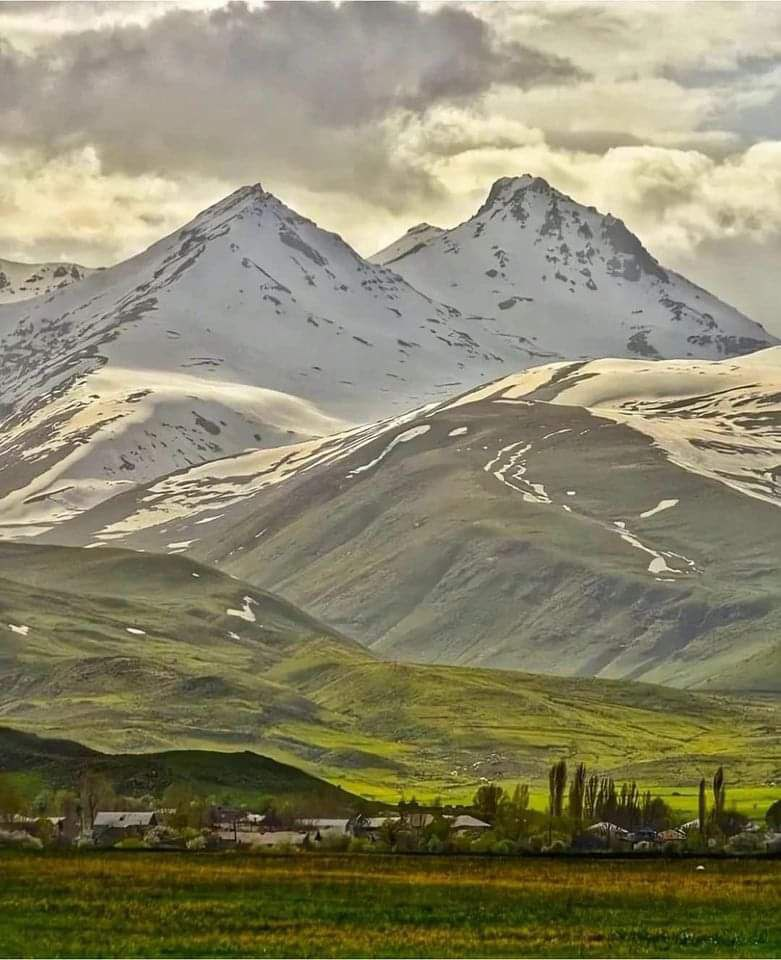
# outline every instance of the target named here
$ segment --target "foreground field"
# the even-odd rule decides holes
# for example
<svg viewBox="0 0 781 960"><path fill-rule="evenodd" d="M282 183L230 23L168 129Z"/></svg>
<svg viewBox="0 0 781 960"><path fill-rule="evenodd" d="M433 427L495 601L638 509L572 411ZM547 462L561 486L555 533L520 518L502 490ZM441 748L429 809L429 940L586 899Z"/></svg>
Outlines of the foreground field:
<svg viewBox="0 0 781 960"><path fill-rule="evenodd" d="M643 956L776 957L781 955L781 861L750 862L712 861L699 873L694 862L510 860L364 857L107 854L31 855L4 852L0 854L0 954L5 957L80 956L317 956L448 957L459 956L612 957Z"/></svg>

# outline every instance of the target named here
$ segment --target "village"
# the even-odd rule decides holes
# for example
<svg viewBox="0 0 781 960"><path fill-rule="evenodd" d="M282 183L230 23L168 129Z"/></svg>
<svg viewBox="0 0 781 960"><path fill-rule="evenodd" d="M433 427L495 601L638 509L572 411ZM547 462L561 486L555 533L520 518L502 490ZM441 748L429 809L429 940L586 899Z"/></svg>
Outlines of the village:
<svg viewBox="0 0 781 960"><path fill-rule="evenodd" d="M411 799L384 810L366 802L346 816L322 816L312 800L302 805L262 797L255 810L251 804L230 804L196 796L187 786L170 784L157 803L144 803L142 799L116 796L105 781L88 773L83 777L79 793L63 791L36 797L35 809L23 809L21 802L0 804L0 846L36 849L47 847L90 849L282 852L472 854L514 855L535 854L683 856L687 854L729 856L781 856L781 799L772 803L763 818L751 818L727 805L724 771L719 767L709 785L703 778L698 789L698 816L680 821L663 800L629 782L618 786L609 777L588 776L584 764L578 765L570 778L563 760L550 768L547 810L532 809L528 785L517 785L511 792L494 783L481 784L469 805L445 806L439 801L427 805Z"/></svg>

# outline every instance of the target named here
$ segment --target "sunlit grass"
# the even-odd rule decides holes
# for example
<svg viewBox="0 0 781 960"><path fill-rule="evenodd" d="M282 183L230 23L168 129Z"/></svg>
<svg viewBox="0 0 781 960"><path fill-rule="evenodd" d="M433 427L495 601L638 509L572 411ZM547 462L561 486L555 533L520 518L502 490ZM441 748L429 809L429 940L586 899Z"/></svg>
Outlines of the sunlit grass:
<svg viewBox="0 0 781 960"><path fill-rule="evenodd" d="M696 872L694 862L633 861L496 860L472 858L277 856L118 854L25 855L0 853L0 953L4 956L441 956L691 956L772 957L781 951L781 862L708 862L705 872Z"/></svg>

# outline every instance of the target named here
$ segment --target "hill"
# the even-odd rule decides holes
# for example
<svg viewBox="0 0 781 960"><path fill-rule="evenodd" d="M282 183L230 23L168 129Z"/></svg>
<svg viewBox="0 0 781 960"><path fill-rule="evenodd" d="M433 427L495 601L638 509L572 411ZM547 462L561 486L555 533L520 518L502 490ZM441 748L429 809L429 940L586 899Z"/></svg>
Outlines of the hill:
<svg viewBox="0 0 781 960"><path fill-rule="evenodd" d="M683 686L778 692L781 688L781 593L776 572L776 545L781 534L780 436L781 352L777 348L732 361L598 361L536 368L408 416L318 442L245 454L170 476L59 529L59 535L91 545L117 543L155 551L179 550L286 596L386 656L407 660L520 669L543 673L637 679Z"/></svg>
<svg viewBox="0 0 781 960"><path fill-rule="evenodd" d="M288 765L248 751L238 753L197 750L185 750L138 754L109 754L96 751L69 740L45 738L0 726L0 772L21 775L28 788L68 789L78 791L82 776L87 772L98 774L106 778L118 794L126 796L152 795L158 798L170 784L189 786L196 795L257 802L261 796L312 804L314 809L349 815L358 799L337 787Z"/></svg>
<svg viewBox="0 0 781 960"><path fill-rule="evenodd" d="M96 751L156 753L168 750L254 751L365 795L391 798L405 792L464 796L487 777L542 779L551 760L563 756L582 759L603 770L648 777L656 784L690 783L722 762L729 767L732 782L755 784L780 775L779 700L710 696L621 681L547 677L511 671L398 663L381 659L276 597L180 556L4 544L1 548L0 715L14 729L49 737L68 735ZM201 763L190 755L180 761L200 777ZM218 759L217 765L204 779L220 777Z"/></svg>

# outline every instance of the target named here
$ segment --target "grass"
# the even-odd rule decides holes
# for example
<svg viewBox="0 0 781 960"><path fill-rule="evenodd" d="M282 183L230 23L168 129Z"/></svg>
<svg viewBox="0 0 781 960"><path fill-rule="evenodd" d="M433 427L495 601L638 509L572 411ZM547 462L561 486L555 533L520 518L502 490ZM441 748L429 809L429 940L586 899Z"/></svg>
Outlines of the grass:
<svg viewBox="0 0 781 960"><path fill-rule="evenodd" d="M325 627L288 603L186 557L0 543L0 712L8 726L45 736L67 736L99 751L155 753L166 750L252 751L293 766L372 799L395 802L401 794L458 801L470 798L483 778L542 787L552 760L585 761L591 771L687 790L724 764L730 788L757 789L781 778L781 697L711 695L619 680L543 676L515 671L388 662ZM241 610L250 595L255 621L227 612ZM26 636L5 628L5 623L30 627Z"/></svg>
<svg viewBox="0 0 781 960"><path fill-rule="evenodd" d="M521 956L538 957L772 957L781 952L781 861L709 861L705 872L695 872L695 862L510 860L361 856L198 856L186 854L25 854L0 851L0 955L26 957L120 956L455 957Z"/></svg>

